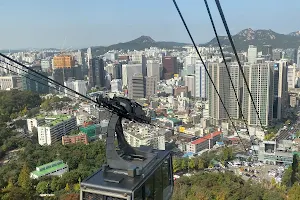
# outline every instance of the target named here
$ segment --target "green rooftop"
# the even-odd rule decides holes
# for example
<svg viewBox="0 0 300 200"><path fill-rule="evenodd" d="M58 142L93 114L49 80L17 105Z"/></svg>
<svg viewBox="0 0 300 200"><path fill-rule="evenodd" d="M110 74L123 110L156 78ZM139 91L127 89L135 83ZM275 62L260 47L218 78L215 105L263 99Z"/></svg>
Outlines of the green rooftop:
<svg viewBox="0 0 300 200"><path fill-rule="evenodd" d="M50 163L48 163L44 165L37 167L38 170L36 170L32 172L31 173L39 177L44 176L47 174L55 172L57 170L61 169L65 167L67 167L67 165L60 160L56 161L54 161Z"/></svg>
<svg viewBox="0 0 300 200"><path fill-rule="evenodd" d="M182 121L182 120L175 118L168 118L168 120L170 120L174 123L178 123Z"/></svg>
<svg viewBox="0 0 300 200"><path fill-rule="evenodd" d="M57 124L67 120L71 118L73 116L67 115L57 115L47 116L40 115L36 116L36 119L45 119L45 123L41 126L49 126L51 127L57 125Z"/></svg>

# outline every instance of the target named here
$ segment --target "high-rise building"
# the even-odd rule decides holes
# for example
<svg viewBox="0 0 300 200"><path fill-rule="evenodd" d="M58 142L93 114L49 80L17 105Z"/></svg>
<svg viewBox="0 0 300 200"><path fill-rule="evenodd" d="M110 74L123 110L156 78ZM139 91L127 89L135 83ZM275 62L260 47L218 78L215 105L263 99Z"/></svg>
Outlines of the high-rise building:
<svg viewBox="0 0 300 200"><path fill-rule="evenodd" d="M158 61L154 60L148 60L147 63L147 76L149 77L156 76L158 81L159 79L160 81L160 65Z"/></svg>
<svg viewBox="0 0 300 200"><path fill-rule="evenodd" d="M130 80L128 90L128 95L130 99L134 99L144 98L145 96L145 80L142 74L134 74Z"/></svg>
<svg viewBox="0 0 300 200"><path fill-rule="evenodd" d="M162 58L163 74L163 78L166 80L170 79L174 77L174 74L178 73L177 72L178 65L177 63L177 59L176 57L166 56Z"/></svg>
<svg viewBox="0 0 300 200"><path fill-rule="evenodd" d="M217 89L217 90L221 97L227 109L229 103L228 99L230 87L229 77L225 67L224 63L208 63L208 70L211 77ZM210 81L208 84L208 88L209 110L209 115L211 119L213 124L218 125L220 124L222 120L224 120L228 119L228 115L227 115L225 110L217 93L214 88L213 84Z"/></svg>
<svg viewBox="0 0 300 200"><path fill-rule="evenodd" d="M51 65L51 61L48 59L44 59L42 60L41 61L41 68L43 72L48 72L52 69Z"/></svg>
<svg viewBox="0 0 300 200"><path fill-rule="evenodd" d="M22 78L21 76L17 76L14 75L10 76L4 76L0 77L0 90L14 89L18 89L22 88Z"/></svg>
<svg viewBox="0 0 300 200"><path fill-rule="evenodd" d="M85 96L86 96L87 92L87 81L81 80L68 80L70 81L66 81L65 80L64 85L67 87L74 90L79 93ZM65 89L65 94L66 96L71 98L74 97L74 96L73 92L68 91L70 90ZM76 97L79 97L79 95L77 94L75 94Z"/></svg>
<svg viewBox="0 0 300 200"><path fill-rule="evenodd" d="M277 61L281 59L282 57L282 52L278 50L273 50L273 61Z"/></svg>
<svg viewBox="0 0 300 200"><path fill-rule="evenodd" d="M142 55L142 74L144 77L147 76L147 60L145 56L146 55Z"/></svg>
<svg viewBox="0 0 300 200"><path fill-rule="evenodd" d="M248 50L248 56L247 54L248 59L248 63L252 63L252 64L256 63L257 57L257 47L253 45L249 45Z"/></svg>
<svg viewBox="0 0 300 200"><path fill-rule="evenodd" d="M189 75L184 77L185 79L185 86L189 87L188 88L189 96L191 97L195 97L195 76L193 75Z"/></svg>
<svg viewBox="0 0 300 200"><path fill-rule="evenodd" d="M287 71L287 76L288 88L292 88L291 89L295 88L296 82L296 66L295 64L293 65L288 66Z"/></svg>
<svg viewBox="0 0 300 200"><path fill-rule="evenodd" d="M129 85L129 81L130 81L134 74L142 74L142 65L140 64L123 64L122 67L122 75L123 87Z"/></svg>
<svg viewBox="0 0 300 200"><path fill-rule="evenodd" d="M146 98L147 98L155 94L156 94L157 88L157 80L158 82L157 76L153 76L151 77L145 77L145 91L146 89L145 94Z"/></svg>
<svg viewBox="0 0 300 200"><path fill-rule="evenodd" d="M25 90L35 92L41 94L48 94L49 92L48 79L45 78L37 74L30 70L25 70L28 72L24 74L22 78L22 89ZM48 75L40 70L36 70L36 69L34 70L39 72L39 73L44 75L46 76Z"/></svg>
<svg viewBox="0 0 300 200"><path fill-rule="evenodd" d="M262 55L266 56L270 56L271 59L272 57L272 46L270 45L263 45L262 51Z"/></svg>
<svg viewBox="0 0 300 200"><path fill-rule="evenodd" d="M300 69L300 45L297 51L297 68Z"/></svg>
<svg viewBox="0 0 300 200"><path fill-rule="evenodd" d="M54 70L56 68L70 68L74 66L75 65L74 58L72 56L68 55L60 55L58 56L54 56L53 59L53 66Z"/></svg>
<svg viewBox="0 0 300 200"><path fill-rule="evenodd" d="M240 117L241 109L240 111L239 105L236 99L236 97L234 92L236 92L240 106L242 103L242 79L240 73L239 66L237 62L230 62L232 63L228 63L229 70L231 78L234 88L232 86L229 79L229 94L226 100L224 101L227 101L229 115L234 119L239 119ZM227 72L228 71L224 72L227 73Z"/></svg>
<svg viewBox="0 0 300 200"><path fill-rule="evenodd" d="M201 61L196 61L195 70L195 97L203 99L206 99L207 97L207 92L206 94L207 86L207 75L204 67Z"/></svg>
<svg viewBox="0 0 300 200"><path fill-rule="evenodd" d="M246 64L244 67L244 71L246 79L256 107L263 126L268 126L269 122L273 119L273 101L274 97L273 86L273 71L272 69L273 65L269 63L264 63L262 64ZM243 114L247 120L249 125L253 125L260 126L260 123L258 118L249 93L246 86L243 80Z"/></svg>
<svg viewBox="0 0 300 200"><path fill-rule="evenodd" d="M120 79L115 79L111 81L111 92L120 92L122 89L122 80Z"/></svg>
<svg viewBox="0 0 300 200"><path fill-rule="evenodd" d="M281 119L284 112L287 108L288 104L288 92L287 73L287 61L281 60L278 62L274 63L273 70L274 70L273 75L274 79L273 84L274 82L274 90L273 88L274 94L273 113L273 118L277 119Z"/></svg>
<svg viewBox="0 0 300 200"><path fill-rule="evenodd" d="M89 87L104 87L105 83L105 78L104 63L102 59L100 58L93 58L88 62L90 63L88 76L89 78Z"/></svg>

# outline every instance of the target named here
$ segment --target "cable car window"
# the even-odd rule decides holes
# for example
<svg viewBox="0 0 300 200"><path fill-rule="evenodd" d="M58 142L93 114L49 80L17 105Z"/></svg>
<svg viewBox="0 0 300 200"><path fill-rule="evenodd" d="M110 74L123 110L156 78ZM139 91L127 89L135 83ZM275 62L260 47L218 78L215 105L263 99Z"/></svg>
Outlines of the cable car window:
<svg viewBox="0 0 300 200"><path fill-rule="evenodd" d="M152 175L145 183L144 190L145 200L154 200L154 175Z"/></svg>
<svg viewBox="0 0 300 200"><path fill-rule="evenodd" d="M113 197L111 197L99 194L84 192L83 193L83 200L124 200L124 199Z"/></svg>
<svg viewBox="0 0 300 200"><path fill-rule="evenodd" d="M140 188L134 192L134 200L143 200L143 193L144 185L142 186L140 186Z"/></svg>
<svg viewBox="0 0 300 200"><path fill-rule="evenodd" d="M161 166L155 171L154 175L155 179L155 183L154 188L155 186L155 192L154 194L155 200L159 200L163 199L163 177L164 179L163 175L162 166Z"/></svg>
<svg viewBox="0 0 300 200"><path fill-rule="evenodd" d="M171 182L173 177L170 176L172 176L170 164L171 164L170 162L170 158L166 159L162 165L162 169L163 183L163 193L165 197L168 193L170 193L172 189L171 186L172 182Z"/></svg>

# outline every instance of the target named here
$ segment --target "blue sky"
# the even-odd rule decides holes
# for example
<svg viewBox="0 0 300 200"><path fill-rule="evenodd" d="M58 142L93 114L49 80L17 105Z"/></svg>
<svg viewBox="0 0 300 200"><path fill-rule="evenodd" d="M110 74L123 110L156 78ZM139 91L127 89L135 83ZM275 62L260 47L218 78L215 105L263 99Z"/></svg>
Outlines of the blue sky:
<svg viewBox="0 0 300 200"><path fill-rule="evenodd" d="M75 48L99 45L107 45L131 40L143 35L151 36L155 41L167 41L190 42L187 34L183 26L171 0L93 0L2 0L0 3L1 29L0 34L0 49L32 48L61 47L67 48L71 47ZM280 0L220 0L230 29L233 34L238 32L243 29L250 27L254 29L271 29L280 33L288 33L293 31L300 30L300 26L297 22L300 16L300 0L294 0L282 1ZM190 28L195 40L199 43L203 43L208 41L213 38L213 33L205 7L203 0L176 0ZM208 0L211 7L211 12L215 18L217 29L220 35L224 35L225 32L215 5L214 0Z"/></svg>

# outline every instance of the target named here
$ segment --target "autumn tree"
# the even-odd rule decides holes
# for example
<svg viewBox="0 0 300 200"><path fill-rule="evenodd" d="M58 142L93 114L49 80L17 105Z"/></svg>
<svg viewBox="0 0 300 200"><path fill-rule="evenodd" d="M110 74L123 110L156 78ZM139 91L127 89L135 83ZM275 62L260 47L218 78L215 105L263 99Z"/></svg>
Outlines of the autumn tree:
<svg viewBox="0 0 300 200"><path fill-rule="evenodd" d="M32 184L30 178L30 172L29 168L27 164L24 164L24 165L19 175L18 181L18 185L23 189L26 190L30 190L32 186Z"/></svg>

